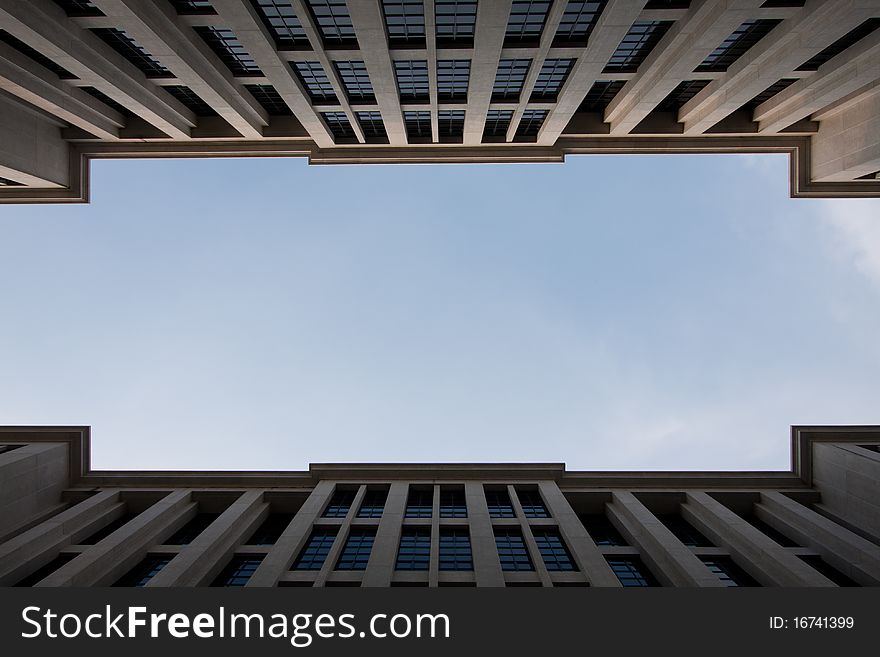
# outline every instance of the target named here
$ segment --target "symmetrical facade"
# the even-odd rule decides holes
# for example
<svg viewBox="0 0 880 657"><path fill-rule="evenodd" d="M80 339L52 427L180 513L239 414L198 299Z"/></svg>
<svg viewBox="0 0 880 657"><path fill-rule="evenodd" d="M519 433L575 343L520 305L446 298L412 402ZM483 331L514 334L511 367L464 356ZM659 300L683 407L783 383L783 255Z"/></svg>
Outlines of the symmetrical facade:
<svg viewBox="0 0 880 657"><path fill-rule="evenodd" d="M0 202L74 202L88 199L88 161L94 158L248 156L303 156L315 163L421 162L554 162L571 154L622 153L785 152L791 156L791 193L796 196L880 196L880 0L0 0Z"/></svg>
<svg viewBox="0 0 880 657"><path fill-rule="evenodd" d="M89 429L85 427L10 427L0 429L0 586L365 586L481 586L658 586L691 587L748 586L880 586L880 427L793 427L791 472L575 472L559 464L436 464L314 465L302 472L108 472L89 469Z"/></svg>

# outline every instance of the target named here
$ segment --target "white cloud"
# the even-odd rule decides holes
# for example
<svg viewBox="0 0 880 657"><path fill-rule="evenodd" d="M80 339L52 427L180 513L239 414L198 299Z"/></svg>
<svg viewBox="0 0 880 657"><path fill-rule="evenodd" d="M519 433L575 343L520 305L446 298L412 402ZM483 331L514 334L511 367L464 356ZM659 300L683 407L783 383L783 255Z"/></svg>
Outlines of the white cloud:
<svg viewBox="0 0 880 657"><path fill-rule="evenodd" d="M836 256L842 260L851 261L859 272L880 292L880 203L873 200L845 200L835 199L819 201L820 219L830 230L832 240L831 244Z"/></svg>

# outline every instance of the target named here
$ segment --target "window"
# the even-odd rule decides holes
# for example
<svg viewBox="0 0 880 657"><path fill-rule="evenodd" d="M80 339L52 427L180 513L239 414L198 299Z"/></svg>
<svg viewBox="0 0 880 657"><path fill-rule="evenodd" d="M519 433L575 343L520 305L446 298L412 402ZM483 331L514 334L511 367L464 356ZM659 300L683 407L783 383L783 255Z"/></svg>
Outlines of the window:
<svg viewBox="0 0 880 657"><path fill-rule="evenodd" d="M289 0L251 0L261 17L273 36L278 49L306 48L310 45L306 34Z"/></svg>
<svg viewBox="0 0 880 657"><path fill-rule="evenodd" d="M438 45L453 46L466 46L472 44L474 36L477 10L477 0L435 0L435 13L436 35Z"/></svg>
<svg viewBox="0 0 880 657"><path fill-rule="evenodd" d="M591 1L575 0L568 0L564 13L554 37L554 45L559 46L572 45L585 46L600 14L604 8L606 0Z"/></svg>
<svg viewBox="0 0 880 657"><path fill-rule="evenodd" d="M706 71L723 72L782 21L778 19L746 20L712 52L704 60L695 70L701 72Z"/></svg>
<svg viewBox="0 0 880 657"><path fill-rule="evenodd" d="M349 101L353 103L375 102L375 94L369 78L364 61L336 61L334 64L345 88Z"/></svg>
<svg viewBox="0 0 880 657"><path fill-rule="evenodd" d="M578 571L573 559L557 528L533 528L533 534L547 571Z"/></svg>
<svg viewBox="0 0 880 657"><path fill-rule="evenodd" d="M355 491L348 489L336 489L328 505L324 510L323 517L332 518L342 518L346 517L355 497Z"/></svg>
<svg viewBox="0 0 880 657"><path fill-rule="evenodd" d="M165 567L170 563L172 557L156 556L148 556L116 582L113 586L118 587L143 587Z"/></svg>
<svg viewBox="0 0 880 657"><path fill-rule="evenodd" d="M325 112L320 114L335 140L340 141L355 141L356 137L348 118L344 112ZM324 516L327 517L345 517L343 516Z"/></svg>
<svg viewBox="0 0 880 657"><path fill-rule="evenodd" d="M629 545L610 521L605 514L599 513L597 514L580 514L578 516L586 530L597 546L624 546Z"/></svg>
<svg viewBox="0 0 880 657"><path fill-rule="evenodd" d="M173 96L180 102L194 113L197 117L217 116L217 112L201 98L188 87L181 85L174 85L170 86L163 86L162 88Z"/></svg>
<svg viewBox="0 0 880 657"><path fill-rule="evenodd" d="M636 72L640 65L672 25L674 21L637 21L632 26L619 45L606 65L603 72Z"/></svg>
<svg viewBox="0 0 880 657"><path fill-rule="evenodd" d="M438 113L438 126L439 136L441 140L447 139L455 139L463 137L465 114L465 110L440 110Z"/></svg>
<svg viewBox="0 0 880 657"><path fill-rule="evenodd" d="M706 565L708 569L718 576L725 584L728 587L758 586L757 582L728 557L700 557L701 561Z"/></svg>
<svg viewBox="0 0 880 657"><path fill-rule="evenodd" d="M136 516L136 514L128 513L124 513L87 537L79 542L79 544L86 545L92 545L96 544L126 524Z"/></svg>
<svg viewBox="0 0 880 657"><path fill-rule="evenodd" d="M578 112L599 112L604 114L606 108L625 84L625 81L619 80L613 81L598 81L593 84L578 109Z"/></svg>
<svg viewBox="0 0 880 657"><path fill-rule="evenodd" d="M505 45L532 44L539 41L551 3L550 0L513 0L505 36Z"/></svg>
<svg viewBox="0 0 880 657"><path fill-rule="evenodd" d="M357 40L350 16L346 4L346 0L308 0L308 5L321 33L325 46L329 47L336 46L357 46Z"/></svg>
<svg viewBox="0 0 880 657"><path fill-rule="evenodd" d="M694 527L678 514L658 514L657 517L683 544L689 547L713 547L714 545Z"/></svg>
<svg viewBox="0 0 880 657"><path fill-rule="evenodd" d="M365 570L367 566L375 537L376 529L373 527L353 527L350 531L348 538L336 565L336 570Z"/></svg>
<svg viewBox="0 0 880 657"><path fill-rule="evenodd" d="M287 104L273 86L265 84L248 84L243 86L249 91L270 116L292 116L292 111Z"/></svg>
<svg viewBox="0 0 880 657"><path fill-rule="evenodd" d="M234 556L227 566L223 569L213 582L211 586L216 587L244 587L248 581L257 569L262 561L263 556Z"/></svg>
<svg viewBox="0 0 880 657"><path fill-rule="evenodd" d="M546 59L543 64L535 83L530 100L533 102L552 102L556 100L561 89L572 67L575 60L571 59Z"/></svg>
<svg viewBox="0 0 880 657"><path fill-rule="evenodd" d="M93 28L91 31L150 78L162 78L173 77L173 73L164 66L141 45L123 30L112 28Z"/></svg>
<svg viewBox="0 0 880 657"><path fill-rule="evenodd" d="M411 140L415 139L429 141L431 140L432 136L431 116L430 111L404 111L403 115L408 137Z"/></svg>
<svg viewBox="0 0 880 657"><path fill-rule="evenodd" d="M423 0L382 0L384 17L390 45L422 45L425 41L425 20Z"/></svg>
<svg viewBox="0 0 880 657"><path fill-rule="evenodd" d="M440 496L440 518L467 518L467 511L465 493L463 488L441 487Z"/></svg>
<svg viewBox="0 0 880 657"><path fill-rule="evenodd" d="M484 490L490 517L495 518L511 518L515 517L514 511L507 490L497 489Z"/></svg>
<svg viewBox="0 0 880 657"><path fill-rule="evenodd" d="M219 517L219 514L213 513L197 513L193 518L163 543L167 545L185 545L189 544L194 540L212 523Z"/></svg>
<svg viewBox="0 0 880 657"><path fill-rule="evenodd" d="M425 571L429 569L431 540L430 527L404 527L400 539L395 570Z"/></svg>
<svg viewBox="0 0 880 657"><path fill-rule="evenodd" d="M39 568L13 585L16 587L32 587L53 573L72 560L78 555L74 554L62 553L47 564Z"/></svg>
<svg viewBox="0 0 880 657"><path fill-rule="evenodd" d="M506 136L513 114L513 110L488 110L483 135L484 139L488 137L506 137Z"/></svg>
<svg viewBox="0 0 880 657"><path fill-rule="evenodd" d="M760 105L776 95L798 80L793 78L781 79L757 95L744 105L741 109L745 109L753 111Z"/></svg>
<svg viewBox="0 0 880 657"><path fill-rule="evenodd" d="M547 110L532 110L526 109L523 113L515 135L518 138L532 138L537 135L548 113Z"/></svg>
<svg viewBox="0 0 880 657"><path fill-rule="evenodd" d="M437 69L438 101L443 102L466 101L468 91L470 67L470 60L438 60Z"/></svg>
<svg viewBox="0 0 880 657"><path fill-rule="evenodd" d="M251 536L246 543L249 545L274 545L293 520L294 515L287 513L271 513Z"/></svg>
<svg viewBox="0 0 880 657"><path fill-rule="evenodd" d="M686 103L709 84L710 80L690 80L681 82L654 108L658 111L663 112L676 112Z"/></svg>
<svg viewBox="0 0 880 657"><path fill-rule="evenodd" d="M638 557L609 557L607 560L612 570L618 578L623 587L644 587L659 586L657 581L644 565Z"/></svg>
<svg viewBox="0 0 880 657"><path fill-rule="evenodd" d="M307 541L294 563L292 569L295 570L319 570L321 569L334 542L337 534L337 528L331 527L314 527Z"/></svg>
<svg viewBox="0 0 880 657"><path fill-rule="evenodd" d="M406 506L405 515L406 518L428 518L432 517L433 498L433 488L424 488L410 487Z"/></svg>
<svg viewBox="0 0 880 657"><path fill-rule="evenodd" d="M387 142L388 140L382 117L381 112L377 111L369 111L367 112L356 112L357 118L363 132L366 140L376 142Z"/></svg>
<svg viewBox="0 0 880 657"><path fill-rule="evenodd" d="M861 585L826 562L821 556L815 555L809 555L807 556L800 556L801 559L813 568L840 587L857 587Z"/></svg>
<svg viewBox="0 0 880 657"><path fill-rule="evenodd" d="M234 33L230 29L202 26L197 26L193 28L230 70L235 76L246 76L263 75L252 56L247 52Z"/></svg>
<svg viewBox="0 0 880 657"><path fill-rule="evenodd" d="M512 528L495 528L495 535L496 546L503 571L533 571L534 567L528 553L521 530Z"/></svg>
<svg viewBox="0 0 880 657"><path fill-rule="evenodd" d="M439 571L473 571L472 549L469 534L467 528L441 528L439 536Z"/></svg>
<svg viewBox="0 0 880 657"><path fill-rule="evenodd" d="M741 516L746 521L765 535L773 540L782 547L800 547L797 543L760 519L752 513Z"/></svg>
<svg viewBox="0 0 880 657"><path fill-rule="evenodd" d="M537 488L523 489L517 488L516 493L525 516L531 518L548 518L550 515L545 505Z"/></svg>
<svg viewBox="0 0 880 657"><path fill-rule="evenodd" d="M190 15L212 15L216 13L209 0L170 0L172 4L179 14Z"/></svg>
<svg viewBox="0 0 880 657"><path fill-rule="evenodd" d="M522 87L531 63L531 59L500 59L493 86L492 101L499 102L509 101L514 102L518 101Z"/></svg>
<svg viewBox="0 0 880 657"><path fill-rule="evenodd" d="M357 515L360 518L380 518L383 514L388 492L387 489L368 489L366 492Z"/></svg>
<svg viewBox="0 0 880 657"><path fill-rule="evenodd" d="M4 30L0 29L0 40L55 74L61 79L79 79L79 78L44 55L26 44Z"/></svg>
<svg viewBox="0 0 880 657"><path fill-rule="evenodd" d="M73 17L87 17L104 16L105 14L89 0L54 0L56 4L64 9L68 16Z"/></svg>
<svg viewBox="0 0 880 657"><path fill-rule="evenodd" d="M429 98L429 88L427 60L400 60L394 62L396 76L401 102L427 102Z"/></svg>
<svg viewBox="0 0 880 657"><path fill-rule="evenodd" d="M816 71L820 66L873 32L880 27L880 17L876 17L867 20L855 28L807 61L796 69L798 71Z"/></svg>
<svg viewBox="0 0 880 657"><path fill-rule="evenodd" d="M315 103L332 103L334 104L338 102L335 92L320 62L314 61L299 61L291 63L298 77L307 91L312 102Z"/></svg>
<svg viewBox="0 0 880 657"><path fill-rule="evenodd" d="M87 86L88 87L81 87L82 91L94 97L104 103L117 112L126 117L134 116L133 112L105 94L96 88Z"/></svg>

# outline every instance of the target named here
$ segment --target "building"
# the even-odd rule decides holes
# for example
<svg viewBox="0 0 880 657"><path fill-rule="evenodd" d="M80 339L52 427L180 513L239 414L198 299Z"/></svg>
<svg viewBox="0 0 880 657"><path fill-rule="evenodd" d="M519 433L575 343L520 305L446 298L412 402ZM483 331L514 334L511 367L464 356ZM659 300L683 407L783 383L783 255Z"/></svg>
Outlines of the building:
<svg viewBox="0 0 880 657"><path fill-rule="evenodd" d="M300 156L313 163L558 162L573 154L768 152L789 153L792 196L880 197L880 0L0 0L0 202L72 202L88 200L89 161L94 158L248 156Z"/></svg>
<svg viewBox="0 0 880 657"><path fill-rule="evenodd" d="M8 427L0 429L0 586L483 586L673 586L677 587L760 586L880 586L880 427L792 427L792 471L778 472L569 472L562 464L314 464L305 472L122 472L90 470L88 427Z"/></svg>

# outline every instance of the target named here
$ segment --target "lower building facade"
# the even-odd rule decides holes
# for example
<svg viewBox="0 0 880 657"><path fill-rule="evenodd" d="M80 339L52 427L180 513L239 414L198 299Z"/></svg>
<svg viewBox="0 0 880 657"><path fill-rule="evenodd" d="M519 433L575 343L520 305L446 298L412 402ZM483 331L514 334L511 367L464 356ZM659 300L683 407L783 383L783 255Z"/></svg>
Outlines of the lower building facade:
<svg viewBox="0 0 880 657"><path fill-rule="evenodd" d="M306 472L195 472L91 471L89 427L0 427L0 586L79 587L108 586L185 587L207 586L388 587L600 587L639 586L700 587L757 586L796 587L880 586L880 427L792 427L792 470L783 472L573 472L558 464L312 464Z"/></svg>

